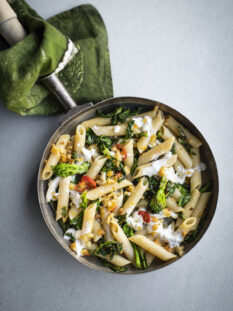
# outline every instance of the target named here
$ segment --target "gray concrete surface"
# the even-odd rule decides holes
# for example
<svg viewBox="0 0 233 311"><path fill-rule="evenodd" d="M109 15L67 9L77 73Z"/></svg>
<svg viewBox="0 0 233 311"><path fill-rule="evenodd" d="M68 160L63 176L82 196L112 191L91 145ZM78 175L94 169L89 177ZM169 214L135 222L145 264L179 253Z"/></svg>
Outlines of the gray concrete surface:
<svg viewBox="0 0 233 311"><path fill-rule="evenodd" d="M0 140L1 144L0 161L1 165L0 174L0 239L0 310L7 311L31 310L36 311L70 310L87 311L91 310L132 311L146 310L170 311L197 310L228 311L233 310L233 245L232 241L233 231L232 181L233 161L232 135L233 129L233 56L233 0L160 1L156 0L129 1L89 0L97 7L104 19L108 29L110 50L115 96L128 95L152 98L163 102L179 110L188 117L197 125L208 141L216 158L220 179L220 193L217 211L209 230L197 246L184 258L172 265L157 272L136 276L125 276L99 273L79 264L64 251L51 235L42 218L37 201L36 186L36 178L38 166L42 153L48 139L56 127L61 116L43 117L21 117L9 111L1 104L0 109ZM87 1L61 0L29 0L28 2L45 18Z"/></svg>

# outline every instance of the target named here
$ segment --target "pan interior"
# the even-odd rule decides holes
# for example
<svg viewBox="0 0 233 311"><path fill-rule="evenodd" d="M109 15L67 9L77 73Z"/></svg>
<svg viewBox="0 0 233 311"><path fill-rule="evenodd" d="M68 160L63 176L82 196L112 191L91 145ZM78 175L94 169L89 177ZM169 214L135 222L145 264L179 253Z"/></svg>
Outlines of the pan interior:
<svg viewBox="0 0 233 311"><path fill-rule="evenodd" d="M214 215L217 203L218 193L218 175L215 160L208 144L198 129L185 117L179 112L164 104L151 100L141 98L127 97L119 97L106 100L82 111L76 113L63 123L61 125L54 133L49 142L44 152L41 162L38 175L38 194L40 206L45 221L51 232L60 244L76 259L86 265L97 270L111 272L111 270L102 266L94 256L88 257L76 257L76 255L69 247L69 242L63 238L63 232L59 224L55 220L54 213L50 206L46 201L45 198L47 187L47 181L42 181L40 178L44 164L44 160L48 158L51 146L51 144L55 143L60 135L65 134L74 135L76 126L85 120L86 120L96 117L96 111L100 108L104 110L109 111L121 105L131 108L143 107L142 112L152 110L155 105L159 104L161 110L166 114L170 114L186 128L190 130L193 134L202 140L203 144L200 150L202 162L206 163L207 169L202 176L204 184L208 179L213 181L212 195L207 207L206 212L201 229L195 240L189 243L186 243L184 250L184 255L188 253L198 242L206 231L209 226ZM129 267L127 271L123 274L134 274L152 271L159 269L179 259L179 257L176 259L168 262L164 262L155 258L150 267L145 270L138 270L133 267Z"/></svg>

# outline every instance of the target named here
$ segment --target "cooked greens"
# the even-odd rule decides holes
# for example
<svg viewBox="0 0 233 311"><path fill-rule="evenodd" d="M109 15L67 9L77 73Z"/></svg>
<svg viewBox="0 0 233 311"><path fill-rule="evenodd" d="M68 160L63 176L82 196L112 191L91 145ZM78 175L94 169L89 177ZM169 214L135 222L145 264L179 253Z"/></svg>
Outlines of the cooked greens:
<svg viewBox="0 0 233 311"><path fill-rule="evenodd" d="M89 128L86 130L86 134L85 143L90 146L91 145L98 144L99 136L96 135L91 128Z"/></svg>
<svg viewBox="0 0 233 311"><path fill-rule="evenodd" d="M134 149L134 161L133 165L131 169L131 175L133 175L135 170L137 167L138 163L138 159L140 154L138 150L139 149Z"/></svg>
<svg viewBox="0 0 233 311"><path fill-rule="evenodd" d="M184 132L182 128L178 125L177 128L178 126L179 135L178 140L185 148L189 153L195 155L195 151L194 153L192 149L193 148L189 143L187 137Z"/></svg>
<svg viewBox="0 0 233 311"><path fill-rule="evenodd" d="M110 157L106 162L103 168L102 169L103 172L107 172L112 171L115 173L121 172L124 177L125 177L126 173L125 174L124 166L121 162L110 156Z"/></svg>
<svg viewBox="0 0 233 311"><path fill-rule="evenodd" d="M52 168L55 175L65 178L65 177L72 176L76 174L81 174L85 173L88 169L90 165L88 162L83 162L85 163L79 164L59 163L59 164L53 167Z"/></svg>
<svg viewBox="0 0 233 311"><path fill-rule="evenodd" d="M143 269L147 268L147 265L146 260L143 253L141 248L135 244L136 243L131 242L132 246L133 246L135 259L135 264L138 269ZM126 223L122 226L122 228L126 236L129 237L133 236L134 232L132 228Z"/></svg>
<svg viewBox="0 0 233 311"><path fill-rule="evenodd" d="M191 195L189 189L187 188L183 185L184 186L180 185L177 185L177 187L180 191L181 192L181 196L178 202L178 205L182 207L190 201Z"/></svg>
<svg viewBox="0 0 233 311"><path fill-rule="evenodd" d="M211 180L210 182L209 182L201 187L199 190L201 193L207 192L212 188L212 184L213 184Z"/></svg>
<svg viewBox="0 0 233 311"><path fill-rule="evenodd" d="M101 255L103 256L110 255L110 259L112 259L114 255L119 255L122 251L122 244L115 241L108 241L103 243L96 249L95 254L96 255Z"/></svg>
<svg viewBox="0 0 233 311"><path fill-rule="evenodd" d="M118 123L125 123L126 119L130 117L140 113L142 109L142 107L139 107L133 111L128 108L121 106L117 108L114 111L109 113L105 112L104 111L99 109L98 111L98 115L101 117L107 118L111 118L111 123L114 125Z"/></svg>

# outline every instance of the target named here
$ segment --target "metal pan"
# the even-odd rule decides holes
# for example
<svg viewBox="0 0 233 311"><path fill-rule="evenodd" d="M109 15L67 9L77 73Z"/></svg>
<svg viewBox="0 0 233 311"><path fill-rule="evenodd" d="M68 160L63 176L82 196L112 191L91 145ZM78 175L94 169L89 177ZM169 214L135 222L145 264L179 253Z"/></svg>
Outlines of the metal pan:
<svg viewBox="0 0 233 311"><path fill-rule="evenodd" d="M48 158L51 146L56 142L59 136L66 133L72 135L75 133L75 129L77 125L85 120L90 119L96 116L96 112L99 108L108 110L120 105L123 105L127 107L134 108L139 106L143 108L143 111L149 111L158 103L160 108L165 114L169 114L181 123L203 142L201 149L201 160L207 164L207 169L203 177L203 182L209 180L213 180L212 195L208 204L206 213L201 230L195 240L185 245L184 251L184 255L188 253L199 241L205 233L211 222L215 212L217 203L219 189L218 174L215 160L211 150L206 140L197 128L183 115L174 109L166 105L153 100L134 97L119 97L106 100L94 105L90 103L82 106L79 106L71 110L54 133L48 143L43 154L39 168L38 179L38 195L40 207L45 221L48 227L61 246L72 256L77 260L87 266L96 270L112 272L111 270L101 265L95 257L77 257L75 253L69 248L69 242L63 238L63 232L60 226L55 220L54 213L45 198L47 187L47 181L41 181L41 175L44 165L44 161ZM137 274L157 270L170 264L179 259L179 256L178 258L168 262L164 262L158 259L154 259L154 260L149 268L145 270L137 270L133 267L131 267L123 274Z"/></svg>

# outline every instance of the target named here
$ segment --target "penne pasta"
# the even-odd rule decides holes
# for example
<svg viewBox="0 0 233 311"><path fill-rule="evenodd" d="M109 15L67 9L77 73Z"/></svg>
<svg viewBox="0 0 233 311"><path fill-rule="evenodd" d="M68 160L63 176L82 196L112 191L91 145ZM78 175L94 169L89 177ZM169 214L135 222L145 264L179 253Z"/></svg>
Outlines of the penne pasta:
<svg viewBox="0 0 233 311"><path fill-rule="evenodd" d="M195 189L191 194L191 196L190 200L184 207L183 213L183 217L187 218L191 216L195 207L200 196L200 192L199 191Z"/></svg>
<svg viewBox="0 0 233 311"><path fill-rule="evenodd" d="M128 126L127 122L126 124L120 124L112 126L113 125L107 126L96 126L96 125L91 128L93 131L97 136L122 136L126 135ZM133 133L135 134L139 134L141 131L138 129L133 129Z"/></svg>
<svg viewBox="0 0 233 311"><path fill-rule="evenodd" d="M97 156L89 169L86 174L88 176L92 178L92 179L96 179L97 176L101 170L105 163L107 159L105 156L99 155L101 156Z"/></svg>
<svg viewBox="0 0 233 311"><path fill-rule="evenodd" d="M196 230L197 227L205 210L208 203L209 199L211 195L211 192L206 192L201 194L194 210L191 216L196 218L196 223L193 228L193 230Z"/></svg>
<svg viewBox="0 0 233 311"><path fill-rule="evenodd" d="M95 219L94 220L93 228L94 242L96 242L101 238L104 233L104 231L101 226L99 222Z"/></svg>
<svg viewBox="0 0 233 311"><path fill-rule="evenodd" d="M142 165L138 166L135 171L133 177L133 179L138 178L142 176L151 176L155 174L163 174L163 169L166 168L170 167L176 162L177 156L178 155L174 155L169 158L162 159L155 161Z"/></svg>
<svg viewBox="0 0 233 311"><path fill-rule="evenodd" d="M123 194L123 189L118 189L120 190L117 190L115 194L116 194L116 208L114 210L114 215L118 215L119 209L122 207L124 195Z"/></svg>
<svg viewBox="0 0 233 311"><path fill-rule="evenodd" d="M182 131L183 131L187 138L189 144L195 148L197 148L201 146L202 144L201 140L197 138L197 137L192 134L186 129L178 122L171 116L168 116L165 121L167 127L178 136L180 136L180 134L179 127L180 127Z"/></svg>
<svg viewBox="0 0 233 311"><path fill-rule="evenodd" d="M174 143L175 141L175 150L177 155L179 159L184 165L187 169L190 169L192 166L192 160L185 148L181 145L175 137ZM163 125L161 129L162 137L165 140L170 139L168 138L174 137L172 133L170 132L168 128L167 128Z"/></svg>
<svg viewBox="0 0 233 311"><path fill-rule="evenodd" d="M167 261L173 259L177 257L176 255L168 251L163 247L150 240L150 239L145 236L141 235L135 235L131 237L130 236L129 240L134 243L138 245L153 255L164 261Z"/></svg>
<svg viewBox="0 0 233 311"><path fill-rule="evenodd" d="M132 262L127 259L119 255L114 255L112 259L109 255L105 256L99 255L97 256L106 260L116 266L122 267L131 263Z"/></svg>
<svg viewBox="0 0 233 311"><path fill-rule="evenodd" d="M92 203L94 204L90 204L84 211L83 223L82 225L81 236L80 238L86 242L92 238L93 236L93 230L95 218L95 214L97 205L96 203Z"/></svg>
<svg viewBox="0 0 233 311"><path fill-rule="evenodd" d="M114 220L112 220L111 223L111 229L112 233L117 241L122 244L124 254L133 264L134 262L134 251L132 246L124 232L118 223Z"/></svg>
<svg viewBox="0 0 233 311"><path fill-rule="evenodd" d="M155 147L144 153L139 156L138 163L139 165L148 163L149 162L156 159L160 156L166 153L171 150L172 146L174 142L174 137L170 137L169 139L164 142L160 144L155 146Z"/></svg>
<svg viewBox="0 0 233 311"><path fill-rule="evenodd" d="M90 128L92 128L94 126L103 126L111 124L111 118L106 118L99 117L95 118L92 118L94 119L87 120L81 123L81 124L85 129Z"/></svg>
<svg viewBox="0 0 233 311"><path fill-rule="evenodd" d="M164 121L163 113L160 110L154 118L153 117L152 124L152 134L153 132L154 136L161 127ZM139 138L138 142L137 143L137 148L140 153L144 152L146 150L151 138L151 135L149 135Z"/></svg>
<svg viewBox="0 0 233 311"><path fill-rule="evenodd" d="M76 132L74 142L74 151L78 153L79 154L81 154L82 150L85 146L86 129L82 125L78 125L76 128Z"/></svg>
<svg viewBox="0 0 233 311"><path fill-rule="evenodd" d="M100 211L103 227L105 232L104 235L106 241L112 241L114 240L113 236L111 232L110 223L110 221L107 221L107 217L109 216L110 212L106 211L108 210L102 206L100 207Z"/></svg>
<svg viewBox="0 0 233 311"><path fill-rule="evenodd" d="M106 194L128 186L132 185L132 183L126 179L125 179L120 182L121 183L116 182L112 184L106 184L102 186L100 186L94 189L87 192L87 199L90 200L96 200Z"/></svg>
<svg viewBox="0 0 233 311"><path fill-rule="evenodd" d="M173 193L172 197L178 202L181 196L181 193L179 189L177 188L176 188L174 193Z"/></svg>
<svg viewBox="0 0 233 311"><path fill-rule="evenodd" d="M53 173L52 167L57 165L59 161L61 153L63 153L65 152L65 148L70 138L70 135L61 135L58 140L56 144L55 143L55 147L56 148L52 147L50 152L51 152L49 157L42 172L42 180L47 180L52 177Z"/></svg>
<svg viewBox="0 0 233 311"><path fill-rule="evenodd" d="M185 219L178 228L177 231L178 232L182 232L183 237L184 237L192 230L193 230L194 227L196 223L196 218L194 217L190 217L186 219Z"/></svg>
<svg viewBox="0 0 233 311"><path fill-rule="evenodd" d="M69 197L69 186L71 178L72 177L65 177L67 178L62 178L59 183L59 192L57 205L56 216L56 220L58 220L62 218L65 220L66 219L66 215L68 211Z"/></svg>
<svg viewBox="0 0 233 311"><path fill-rule="evenodd" d="M121 211L120 212L123 216L123 214L127 214L128 217L132 212L142 197L147 188L149 183L147 178L143 177L143 179L142 177L132 193L127 200L124 205Z"/></svg>
<svg viewBox="0 0 233 311"><path fill-rule="evenodd" d="M126 159L124 161L124 165L128 166L131 169L134 163L134 158L133 143L133 139L131 139L125 144L124 145L125 150L127 154L127 155Z"/></svg>
<svg viewBox="0 0 233 311"><path fill-rule="evenodd" d="M195 170L191 177L191 182L190 180L191 188L191 192L196 189L199 189L201 186L202 182L201 173L200 169L196 169L196 168L200 166L200 152L199 148L194 148L193 150L194 154L192 155L193 165L192 163L192 168L195 169Z"/></svg>

